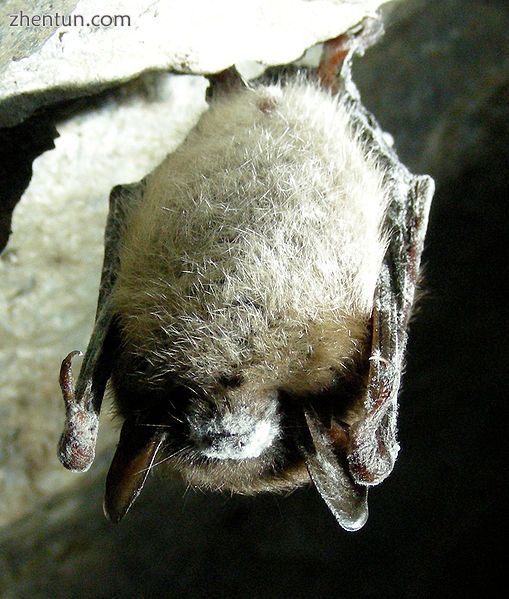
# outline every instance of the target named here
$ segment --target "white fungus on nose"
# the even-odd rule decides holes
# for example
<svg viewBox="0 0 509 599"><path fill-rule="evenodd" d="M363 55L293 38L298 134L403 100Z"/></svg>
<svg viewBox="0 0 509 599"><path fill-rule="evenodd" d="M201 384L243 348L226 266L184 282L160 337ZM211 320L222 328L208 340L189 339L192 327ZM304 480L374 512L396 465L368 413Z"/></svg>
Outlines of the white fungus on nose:
<svg viewBox="0 0 509 599"><path fill-rule="evenodd" d="M277 435L277 428L269 420L264 420L256 423L250 432L238 434L227 434L216 437L210 446L201 451L206 457L224 460L226 459L239 460L259 457L265 449L269 448Z"/></svg>
<svg viewBox="0 0 509 599"><path fill-rule="evenodd" d="M264 418L256 419L251 415L242 411L234 413L229 412L203 424L199 423L191 424L191 437L205 457L223 460L240 460L259 457L264 451L270 447L278 436L280 431L279 424L276 418L269 416Z"/></svg>

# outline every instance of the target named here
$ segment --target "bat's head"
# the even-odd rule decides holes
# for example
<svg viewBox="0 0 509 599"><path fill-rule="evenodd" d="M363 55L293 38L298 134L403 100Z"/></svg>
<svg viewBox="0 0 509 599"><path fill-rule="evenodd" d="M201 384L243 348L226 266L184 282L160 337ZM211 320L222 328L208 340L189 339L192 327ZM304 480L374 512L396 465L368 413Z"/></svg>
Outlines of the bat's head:
<svg viewBox="0 0 509 599"><path fill-rule="evenodd" d="M191 373L159 372L152 359L135 352L126 339L118 344L111 381L116 404L124 421L120 441L108 476L105 509L109 518L116 521L121 519L138 495L150 471L183 479L193 487L249 494L266 491L281 491L293 489L310 481L308 456L315 451L316 439L312 439L306 413L330 429L332 421L345 428L355 417L355 406L365 382L365 356L347 371L334 369L333 365L323 363L327 358L327 352L311 358L309 348L315 343L318 348L321 340L308 338L306 355L297 356L295 348L279 344L279 357L267 355L265 360L253 360L237 365L235 372L217 372L204 378L203 368L196 368L194 378ZM315 372L315 385L302 380L302 367L305 360L312 361ZM291 369L297 361L301 369L295 372ZM223 347L229 340L217 340ZM308 374L313 370L308 362Z"/></svg>

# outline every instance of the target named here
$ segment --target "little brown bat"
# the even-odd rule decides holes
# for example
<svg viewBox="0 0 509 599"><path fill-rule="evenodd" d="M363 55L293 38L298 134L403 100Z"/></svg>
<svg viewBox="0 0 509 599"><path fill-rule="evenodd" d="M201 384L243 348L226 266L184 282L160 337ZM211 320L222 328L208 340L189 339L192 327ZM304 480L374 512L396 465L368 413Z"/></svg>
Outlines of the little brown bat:
<svg viewBox="0 0 509 599"><path fill-rule="evenodd" d="M191 486L246 494L287 490L312 482L344 529L357 530L367 520L367 489L390 474L397 453L396 430L397 399L409 313L412 304L433 187L430 177L412 175L401 165L372 116L365 111L351 82L341 43L327 45L318 76L296 74L276 83L243 84L229 72L219 80L210 107L182 145L140 183L113 189L106 233L105 258L95 327L74 393L71 366L74 351L62 362L61 383L67 407L67 423L60 445L60 460L71 470L86 470L93 460L99 410L108 380L117 410L124 421L119 442L106 482L105 513L113 521L119 521L137 498L151 469L164 469L183 478ZM331 84L331 71L340 66L339 84Z"/></svg>

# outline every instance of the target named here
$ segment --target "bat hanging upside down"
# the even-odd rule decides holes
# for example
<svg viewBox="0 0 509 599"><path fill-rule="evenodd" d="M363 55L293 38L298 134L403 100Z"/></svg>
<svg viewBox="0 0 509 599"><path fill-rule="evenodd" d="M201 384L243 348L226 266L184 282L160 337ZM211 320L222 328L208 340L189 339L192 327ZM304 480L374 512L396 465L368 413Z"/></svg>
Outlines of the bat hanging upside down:
<svg viewBox="0 0 509 599"><path fill-rule="evenodd" d="M107 382L124 425L107 479L104 512L113 521L119 521L135 501L152 469L165 469L196 487L248 494L269 491L285 491L312 481L343 528L356 531L367 520L367 489L390 474L397 453L396 430L397 399L409 312L412 304L433 184L429 177L414 177L400 164L377 125L348 87L331 90L326 71L342 49L328 44L320 70L321 79L310 75L290 76L277 83L244 84L229 73L216 88L210 107L183 144L139 184L113 189L106 233L105 259L95 327L75 390L70 369L74 351L62 362L61 383L67 408L67 423L58 449L62 463L71 470L86 471L94 457L99 411ZM349 64L343 62L343 80Z"/></svg>

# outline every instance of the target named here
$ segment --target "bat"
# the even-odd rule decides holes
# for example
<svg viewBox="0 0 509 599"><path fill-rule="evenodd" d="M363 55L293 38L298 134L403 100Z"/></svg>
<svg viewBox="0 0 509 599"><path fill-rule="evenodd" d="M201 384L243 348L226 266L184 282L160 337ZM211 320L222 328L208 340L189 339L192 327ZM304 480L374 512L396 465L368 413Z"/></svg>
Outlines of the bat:
<svg viewBox="0 0 509 599"><path fill-rule="evenodd" d="M239 493L281 492L312 483L344 530L357 530L367 522L367 488L384 480L392 471L399 448L397 440L397 401L410 313L414 297L433 187L430 177L412 175L399 161L374 118L364 109L350 77L350 59L376 34L366 28L327 43L317 73L287 75L280 80L246 84L232 68L213 78L211 105L182 145L140 183L113 188L105 237L105 256L94 328L75 387L71 366L76 350L61 363L60 382L66 407L66 425L59 444L59 459L71 471L85 471L93 461L102 399L107 387L124 425L107 477L103 511L112 522L120 522L141 492L151 470L165 471L194 487Z"/></svg>

